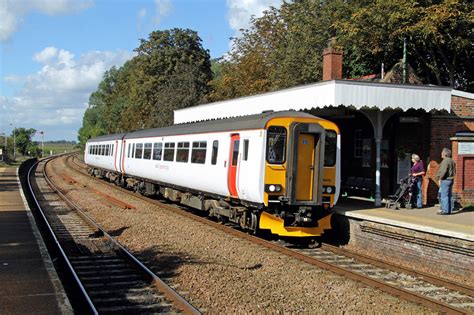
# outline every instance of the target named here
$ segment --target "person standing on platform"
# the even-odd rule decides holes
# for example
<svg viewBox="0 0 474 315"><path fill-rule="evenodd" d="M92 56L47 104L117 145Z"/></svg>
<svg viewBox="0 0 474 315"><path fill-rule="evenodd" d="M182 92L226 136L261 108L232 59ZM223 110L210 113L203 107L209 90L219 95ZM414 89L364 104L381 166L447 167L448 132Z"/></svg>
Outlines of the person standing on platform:
<svg viewBox="0 0 474 315"><path fill-rule="evenodd" d="M412 154L412 161L413 165L411 169L410 175L413 177L414 181L414 186L415 190L413 196L417 197L416 198L416 207L418 208L422 208L422 183L423 177L421 176L425 175L425 170L423 162L417 154Z"/></svg>
<svg viewBox="0 0 474 315"><path fill-rule="evenodd" d="M442 160L435 178L439 183L440 209L441 210L436 213L442 215L450 215L453 209L452 200L452 190L454 177L456 173L456 166L455 162L451 158L451 150L444 148L441 153Z"/></svg>

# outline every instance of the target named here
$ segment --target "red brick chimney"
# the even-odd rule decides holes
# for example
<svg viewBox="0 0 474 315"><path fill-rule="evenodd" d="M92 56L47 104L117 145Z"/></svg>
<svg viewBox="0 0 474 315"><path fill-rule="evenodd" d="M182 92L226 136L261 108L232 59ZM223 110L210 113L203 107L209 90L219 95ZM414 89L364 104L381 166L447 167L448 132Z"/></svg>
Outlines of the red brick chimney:
<svg viewBox="0 0 474 315"><path fill-rule="evenodd" d="M325 48L323 52L323 81L329 80L342 79L342 58L343 52L342 48L337 46L335 38L331 38L328 43L328 48Z"/></svg>

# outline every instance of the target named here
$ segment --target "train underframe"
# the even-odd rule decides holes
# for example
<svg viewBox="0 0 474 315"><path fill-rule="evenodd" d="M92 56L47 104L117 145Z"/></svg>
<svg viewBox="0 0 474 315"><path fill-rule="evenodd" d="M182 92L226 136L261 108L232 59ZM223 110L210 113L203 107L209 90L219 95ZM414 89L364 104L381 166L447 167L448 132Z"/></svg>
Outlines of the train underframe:
<svg viewBox="0 0 474 315"><path fill-rule="evenodd" d="M319 243L319 237L327 230L331 228L331 210L322 206L315 207L278 204L272 203L268 208L258 204L251 204L238 200L206 195L198 192L185 191L179 187L172 187L159 183L155 183L140 178L123 176L122 174L95 168L88 168L89 175L105 179L121 187L129 189L146 196L160 196L173 202L179 203L207 213L207 216L212 217L223 223L229 222L239 225L241 229L250 233L256 234L265 230L270 231L273 236L277 235L281 238L293 239L297 238L309 244Z"/></svg>

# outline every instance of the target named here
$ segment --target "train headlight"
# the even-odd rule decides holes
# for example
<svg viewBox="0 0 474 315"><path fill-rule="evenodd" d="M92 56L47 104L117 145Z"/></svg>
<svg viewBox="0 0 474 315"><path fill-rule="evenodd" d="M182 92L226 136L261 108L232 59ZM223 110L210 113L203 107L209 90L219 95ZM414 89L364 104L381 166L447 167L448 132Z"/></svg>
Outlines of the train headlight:
<svg viewBox="0 0 474 315"><path fill-rule="evenodd" d="M335 192L335 187L333 186L323 186L322 191L324 193L330 194L334 194Z"/></svg>
<svg viewBox="0 0 474 315"><path fill-rule="evenodd" d="M268 193L281 192L282 190L282 186L278 184L269 184L265 185L265 191Z"/></svg>

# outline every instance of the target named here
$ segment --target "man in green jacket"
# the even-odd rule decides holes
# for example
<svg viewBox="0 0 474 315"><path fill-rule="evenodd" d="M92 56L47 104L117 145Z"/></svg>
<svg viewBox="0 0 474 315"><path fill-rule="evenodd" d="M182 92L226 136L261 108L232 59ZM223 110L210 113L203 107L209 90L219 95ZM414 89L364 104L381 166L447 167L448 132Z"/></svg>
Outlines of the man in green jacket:
<svg viewBox="0 0 474 315"><path fill-rule="evenodd" d="M435 178L439 183L440 209L441 210L436 213L442 215L450 215L453 209L452 200L452 190L454 177L456 173L456 166L455 162L451 158L451 150L444 148L441 153L442 161L440 165Z"/></svg>

